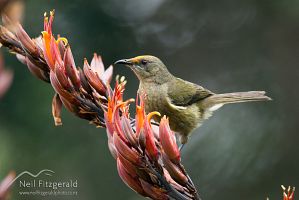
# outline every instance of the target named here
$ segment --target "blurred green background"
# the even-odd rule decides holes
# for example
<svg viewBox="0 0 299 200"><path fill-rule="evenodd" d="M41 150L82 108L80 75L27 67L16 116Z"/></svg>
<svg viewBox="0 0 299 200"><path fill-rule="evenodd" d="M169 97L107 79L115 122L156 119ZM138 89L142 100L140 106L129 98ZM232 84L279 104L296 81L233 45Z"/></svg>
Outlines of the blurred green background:
<svg viewBox="0 0 299 200"><path fill-rule="evenodd" d="M97 0L84 1L74 0L55 1L27 0L25 6L24 27L32 37L39 35L43 27L43 12L56 8L54 32L68 38L78 66L82 66L84 56L91 60L94 51L102 55L106 67L118 59L144 54L152 54L162 59L172 73L180 77L199 84L215 92L225 92L255 90L265 90L275 101L232 105L228 105L221 109L199 129L194 133L189 143L182 152L183 162L204 200L229 199L241 199L246 200L261 199L281 199L281 184L299 187L299 136L298 132L299 100L298 86L299 76L299 1L291 0L253 1L223 0L218 1L198 0L181 1L169 0ZM118 176L115 162L108 150L105 129L98 129L65 111L63 113L63 126L55 127L51 114L51 101L54 93L51 86L34 78L25 67L4 49L2 49L7 67L14 69L15 75L12 87L0 102L0 180L12 169L19 173L25 170L36 173L43 169L52 169L60 179L77 179L79 185L78 196L65 197L61 199L142 199L124 185ZM115 69L115 74L125 75L128 80L126 98L135 97L138 86L138 81L130 70L120 66ZM18 195L18 185L14 185L12 199L29 199ZM43 199L39 196L30 196L30 199Z"/></svg>

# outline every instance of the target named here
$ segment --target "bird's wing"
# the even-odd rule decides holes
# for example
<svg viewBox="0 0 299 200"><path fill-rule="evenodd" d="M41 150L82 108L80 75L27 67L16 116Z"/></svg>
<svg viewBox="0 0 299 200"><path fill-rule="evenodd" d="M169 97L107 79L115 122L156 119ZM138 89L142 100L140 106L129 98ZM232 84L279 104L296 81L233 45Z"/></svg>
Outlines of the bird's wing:
<svg viewBox="0 0 299 200"><path fill-rule="evenodd" d="M172 104L176 105L174 106L186 107L195 103L210 96L214 93L200 86L190 82L182 80L182 79L177 78L172 82L173 83L168 85L168 96Z"/></svg>

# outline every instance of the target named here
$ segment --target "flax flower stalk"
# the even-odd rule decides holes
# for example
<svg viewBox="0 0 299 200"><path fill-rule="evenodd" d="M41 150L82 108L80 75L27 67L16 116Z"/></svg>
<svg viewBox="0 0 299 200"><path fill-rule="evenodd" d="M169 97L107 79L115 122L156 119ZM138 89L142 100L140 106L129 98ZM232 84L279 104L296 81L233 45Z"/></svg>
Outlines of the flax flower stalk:
<svg viewBox="0 0 299 200"><path fill-rule="evenodd" d="M167 116L163 117L160 125L151 123L151 116L160 114L156 112L146 114L144 110L144 105L142 96L137 98L136 107L136 115L133 119L129 114L129 104L133 102L133 99L123 100L123 94L126 82L123 77L117 80L113 89L110 85L112 75L113 67L111 66L105 70L101 57L95 54L90 64L85 58L82 71L75 63L70 46L66 38L60 37L54 37L52 29L54 18L54 11L51 11L49 16L44 15L44 29L41 36L33 39L29 36L19 23L13 33L4 26L0 26L0 42L16 54L17 58L28 67L29 71L35 76L40 79L51 84L55 91L52 103L52 112L55 124L59 126L62 122L60 114L63 107L77 116L87 120L99 127L105 127L107 131L108 145L110 151L112 155L116 160L118 173L122 180L133 190L143 196L155 199L199 199L196 189L181 163L180 155L174 134L170 129ZM8 22L9 18L4 21Z"/></svg>

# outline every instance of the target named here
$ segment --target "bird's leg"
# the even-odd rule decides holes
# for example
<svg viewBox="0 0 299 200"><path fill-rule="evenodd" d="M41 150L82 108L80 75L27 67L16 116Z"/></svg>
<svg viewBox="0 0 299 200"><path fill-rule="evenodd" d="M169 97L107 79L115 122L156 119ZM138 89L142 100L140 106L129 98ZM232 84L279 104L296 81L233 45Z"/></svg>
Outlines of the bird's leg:
<svg viewBox="0 0 299 200"><path fill-rule="evenodd" d="M131 123L130 121L131 125L135 125L136 120L134 118L130 118Z"/></svg>
<svg viewBox="0 0 299 200"><path fill-rule="evenodd" d="M180 134L178 135L181 146L180 144L179 149L181 152L183 148L186 143L187 143L189 138L187 138L189 137L183 134Z"/></svg>
<svg viewBox="0 0 299 200"><path fill-rule="evenodd" d="M179 148L179 151L183 151L182 150L185 144L181 144Z"/></svg>

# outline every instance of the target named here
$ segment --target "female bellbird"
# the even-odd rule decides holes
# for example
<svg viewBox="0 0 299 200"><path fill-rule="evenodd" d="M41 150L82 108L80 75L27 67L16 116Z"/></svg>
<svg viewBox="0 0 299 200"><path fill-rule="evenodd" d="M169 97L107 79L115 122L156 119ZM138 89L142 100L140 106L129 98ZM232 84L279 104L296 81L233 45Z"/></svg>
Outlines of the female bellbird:
<svg viewBox="0 0 299 200"><path fill-rule="evenodd" d="M169 72L167 68L159 58L148 55L143 56L138 56L134 58L118 60L115 64L123 64L131 68L136 75L140 82L139 89L139 93L144 94L145 112L157 111L164 115L168 116L171 129L179 134L181 143L186 144L192 131L201 125L203 121L211 116L213 112L225 104L234 103L254 101L266 101L272 99L266 96L264 91L257 91L239 92L220 94L216 94L198 85L176 77ZM159 122L161 118L158 116L154 116L155 121Z"/></svg>

